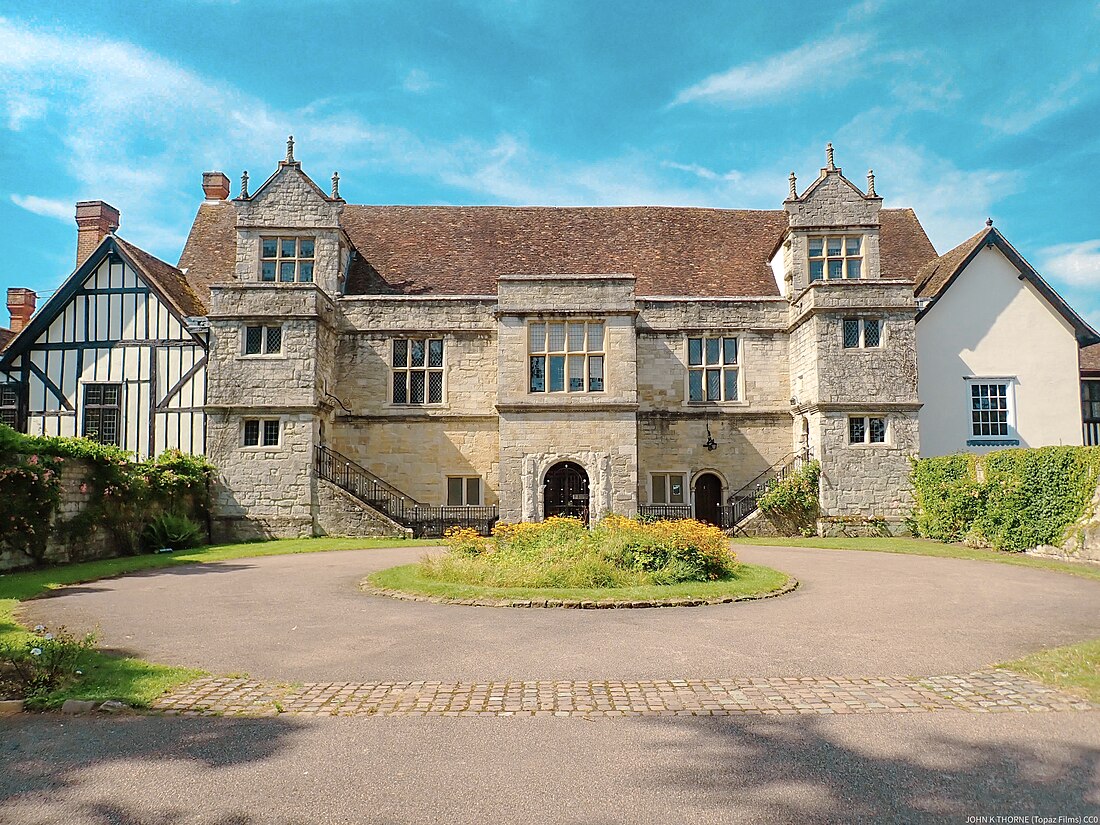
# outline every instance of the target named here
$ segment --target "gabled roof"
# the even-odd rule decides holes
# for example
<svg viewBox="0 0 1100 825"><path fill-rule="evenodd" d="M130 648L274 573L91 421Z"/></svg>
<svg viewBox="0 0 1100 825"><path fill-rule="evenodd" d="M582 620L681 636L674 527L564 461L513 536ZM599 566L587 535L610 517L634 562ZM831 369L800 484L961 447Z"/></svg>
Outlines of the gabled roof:
<svg viewBox="0 0 1100 825"><path fill-rule="evenodd" d="M664 207L517 207L373 206L345 205L340 223L357 252L345 289L346 294L438 294L445 295L496 294L498 277L505 274L634 273L638 296L746 297L779 297L779 292L768 260L789 229L785 210L731 210ZM229 201L201 205L179 263L193 287L233 280L236 252L235 209ZM936 253L912 210L900 209L880 212L883 277L910 279Z"/></svg>
<svg viewBox="0 0 1100 825"><path fill-rule="evenodd" d="M1100 343L1087 346L1081 348L1080 353L1080 369L1083 376L1100 378Z"/></svg>
<svg viewBox="0 0 1100 825"><path fill-rule="evenodd" d="M1069 306L1064 300L1015 249L994 226L988 225L984 229L943 255L931 261L919 270L915 291L916 298L930 301L917 316L918 321L930 310L983 248L994 245L1020 273L1020 277L1030 282L1049 304L1073 327L1078 341L1084 346L1100 342L1100 335Z"/></svg>
<svg viewBox="0 0 1100 825"><path fill-rule="evenodd" d="M30 323L11 340L0 356L0 367L7 366L16 356L25 342L34 341L53 321L84 282L95 270L108 254L116 254L139 273L161 300L182 319L188 316L200 316L205 314L205 308L194 294L180 270L114 235L107 235L96 250L70 275L48 300L32 317Z"/></svg>

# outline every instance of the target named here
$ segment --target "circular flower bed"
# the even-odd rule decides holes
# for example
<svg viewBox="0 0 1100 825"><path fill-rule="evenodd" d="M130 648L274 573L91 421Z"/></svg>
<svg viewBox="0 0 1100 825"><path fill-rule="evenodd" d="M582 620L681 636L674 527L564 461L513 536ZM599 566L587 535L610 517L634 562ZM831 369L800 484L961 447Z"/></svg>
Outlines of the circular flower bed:
<svg viewBox="0 0 1100 825"><path fill-rule="evenodd" d="M481 604L583 607L706 604L761 597L794 588L794 581L781 572L739 562L726 537L717 528L690 520L644 522L611 515L589 530L577 519L552 517L540 523L500 524L487 539L468 529L450 529L444 539L449 551L441 556L427 556L418 564L393 568L371 575L366 582L367 589L386 595Z"/></svg>

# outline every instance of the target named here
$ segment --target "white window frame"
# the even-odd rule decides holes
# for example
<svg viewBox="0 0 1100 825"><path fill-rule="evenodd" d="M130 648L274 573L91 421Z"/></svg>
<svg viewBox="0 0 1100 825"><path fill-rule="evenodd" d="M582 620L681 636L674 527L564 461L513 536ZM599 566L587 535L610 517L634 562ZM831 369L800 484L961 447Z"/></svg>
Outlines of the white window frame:
<svg viewBox="0 0 1100 825"><path fill-rule="evenodd" d="M663 470L649 473L649 503L655 505L692 505L690 489L690 472L686 470ZM679 476L681 480L681 501L671 501L669 478L673 476ZM655 491L656 487L654 481L655 477L663 477L665 481L665 498L670 500L656 501Z"/></svg>
<svg viewBox="0 0 1100 825"><path fill-rule="evenodd" d="M807 235L807 277L809 283L848 280L860 280L865 278L866 238L865 234L841 233ZM830 254L829 241L839 239L841 243L840 255ZM859 261L859 275L853 278L849 273L849 261ZM830 262L840 262L841 274L835 277L830 275ZM849 254L849 240L858 240L859 244L858 254ZM822 241L821 255L812 255L813 243L818 240ZM820 277L813 277L814 262L822 262L822 273Z"/></svg>
<svg viewBox="0 0 1100 825"><path fill-rule="evenodd" d="M608 366L607 347L608 325L606 319L592 318L541 318L528 321L525 327L527 356L525 360L525 378L528 394L541 396L556 395L605 395L608 390ZM552 357L563 357L563 388L559 390L551 389L550 365ZM562 349L552 349L550 341L550 328L556 324L564 327ZM542 378L543 386L540 390L532 388L532 365L536 359L542 359ZM583 325L583 348L577 349L571 346L570 327L574 325ZM578 362L581 366L582 389L571 389L572 365ZM593 361L596 357L600 359L599 389L593 389ZM594 347L590 330L596 326L600 326L599 348ZM536 328L542 328L541 347L536 346Z"/></svg>
<svg viewBox="0 0 1100 825"><path fill-rule="evenodd" d="M448 353L450 346L446 335L419 335L397 336L388 339L387 352L389 367L389 402L391 406L402 408L438 408L446 405L448 396L447 375ZM424 400L420 402L411 401L411 374L424 372ZM413 341L422 343L424 348L424 363L420 366L412 366L412 345ZM439 374L440 401L430 401L431 374ZM430 366L431 342L439 342L441 349L441 359L439 366ZM396 343L405 341L405 365L401 366L394 366ZM398 374L404 374L405 401L396 400L395 379Z"/></svg>
<svg viewBox="0 0 1100 825"><path fill-rule="evenodd" d="M845 421L847 446L858 448L882 448L892 446L892 427L890 416L884 413L872 413L853 414L846 417ZM864 440L859 442L851 440L851 422L856 419L862 419L864 431ZM871 419L881 420L883 424L883 441L871 441Z"/></svg>
<svg viewBox="0 0 1100 825"><path fill-rule="evenodd" d="M842 319L841 326L841 339L842 349L846 350L861 349L873 349L878 350L884 348L885 319L879 318L847 317ZM845 346L845 327L847 323L854 321L858 323L858 344L854 347L849 347ZM866 321L873 321L877 322L879 330L879 337L877 345L869 346L866 342Z"/></svg>
<svg viewBox="0 0 1100 825"><path fill-rule="evenodd" d="M258 278L262 283L313 283L316 279L316 238L312 236L278 235L266 235L259 238L259 262ZM264 255L264 245L266 241L276 241L276 255L272 257ZM302 256L301 251L302 242L313 242L313 256ZM293 278L288 280L282 277L283 264L293 264ZM274 263L274 273L272 278L264 278L264 263ZM284 256L284 242L291 242L295 243L293 256ZM310 266L308 277L303 278L303 263Z"/></svg>
<svg viewBox="0 0 1100 825"><path fill-rule="evenodd" d="M684 400L685 405L697 406L702 405L745 405L744 392L744 336L740 334L720 333L712 333L689 334L684 336L684 363L685 367ZM706 371L716 369L720 372L719 385L721 400L692 400L691 395L691 379L693 373L702 374L702 394L706 395ZM736 385L737 399L726 399L726 372L731 370L737 372ZM719 356L717 364L707 364L707 340L719 340ZM691 365L691 340L701 340L701 365ZM736 359L733 364L725 364L725 342L728 338L735 341Z"/></svg>
<svg viewBox="0 0 1100 825"><path fill-rule="evenodd" d="M282 417L261 417L249 417L241 419L240 442L241 448L247 450L274 450L282 447L285 422ZM248 423L254 421L258 423L257 444L247 444L247 431ZM273 444L266 443L267 425L274 422L277 426L277 441Z"/></svg>
<svg viewBox="0 0 1100 825"><path fill-rule="evenodd" d="M1017 380L1015 376L968 376L964 378L965 392L965 405L967 446L977 446L1002 444L1010 446L1020 443L1017 428L1017 414L1015 392ZM990 435L975 434L973 416L973 386L1004 386L1006 406L1006 434Z"/></svg>
<svg viewBox="0 0 1100 825"><path fill-rule="evenodd" d="M446 492L444 506L449 508L462 507L478 507L483 506L485 495L485 488L484 481L481 476L473 475L447 475L445 478ZM462 483L462 504L451 504L450 499L450 484L452 480L460 480ZM469 483L472 479L478 481L478 494L477 501L471 501L468 499Z"/></svg>
<svg viewBox="0 0 1100 825"><path fill-rule="evenodd" d="M245 358L285 358L284 350L285 338L284 334L285 330L282 324L276 324L243 322L241 326L240 357ZM249 328L261 328L261 350L257 353L247 353L247 338ZM272 352L268 350L269 341L268 337L270 329L278 329L280 337L280 346L279 350Z"/></svg>

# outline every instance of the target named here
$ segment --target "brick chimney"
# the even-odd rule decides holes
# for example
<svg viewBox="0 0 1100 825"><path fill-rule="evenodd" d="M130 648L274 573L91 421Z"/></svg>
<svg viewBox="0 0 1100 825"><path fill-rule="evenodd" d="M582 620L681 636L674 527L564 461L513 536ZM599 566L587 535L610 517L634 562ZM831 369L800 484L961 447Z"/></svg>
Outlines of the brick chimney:
<svg viewBox="0 0 1100 825"><path fill-rule="evenodd" d="M16 333L20 332L28 325L36 307L36 293L32 290L24 288L8 288L7 293L7 305L10 315L10 329Z"/></svg>
<svg viewBox="0 0 1100 825"><path fill-rule="evenodd" d="M223 173L219 171L203 172L203 189L206 199L211 200L226 200L230 194L230 182L227 176Z"/></svg>
<svg viewBox="0 0 1100 825"><path fill-rule="evenodd" d="M78 228L77 251L77 263L78 267L92 254L107 234L119 228L120 212L102 200L77 202L75 217Z"/></svg>

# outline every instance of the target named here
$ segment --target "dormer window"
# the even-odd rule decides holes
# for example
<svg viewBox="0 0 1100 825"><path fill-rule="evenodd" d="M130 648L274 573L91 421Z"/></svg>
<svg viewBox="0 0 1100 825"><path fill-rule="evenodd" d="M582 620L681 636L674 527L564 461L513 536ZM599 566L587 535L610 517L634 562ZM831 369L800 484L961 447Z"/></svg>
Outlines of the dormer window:
<svg viewBox="0 0 1100 825"><path fill-rule="evenodd" d="M810 281L853 279L858 279L862 277L863 239L862 235L831 235L829 236L812 236L808 239L809 247L809 269Z"/></svg>
<svg viewBox="0 0 1100 825"><path fill-rule="evenodd" d="M313 282L315 245L314 238L278 237L266 237L261 239L261 280L267 282L304 283Z"/></svg>

